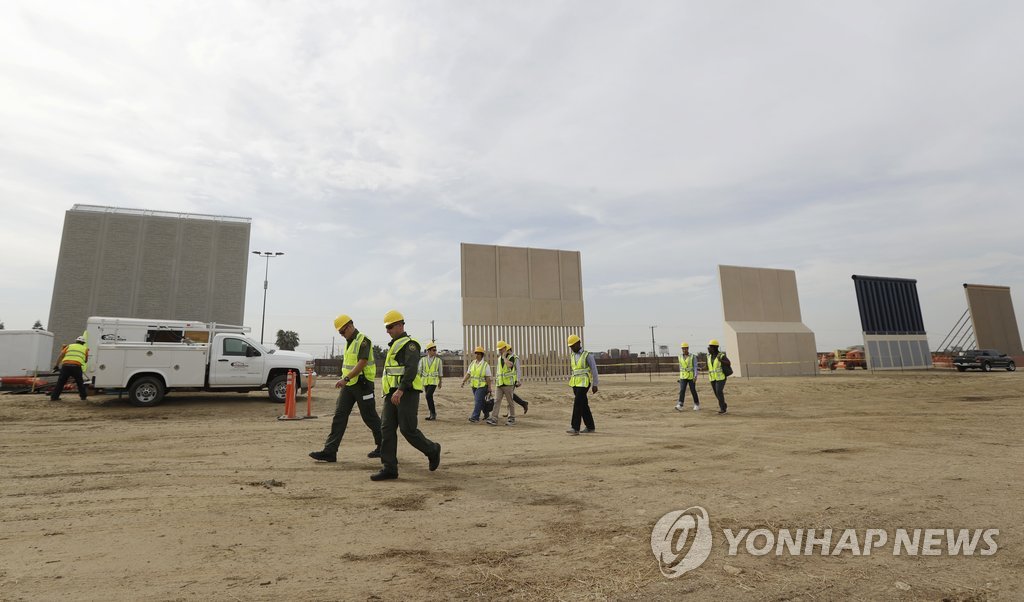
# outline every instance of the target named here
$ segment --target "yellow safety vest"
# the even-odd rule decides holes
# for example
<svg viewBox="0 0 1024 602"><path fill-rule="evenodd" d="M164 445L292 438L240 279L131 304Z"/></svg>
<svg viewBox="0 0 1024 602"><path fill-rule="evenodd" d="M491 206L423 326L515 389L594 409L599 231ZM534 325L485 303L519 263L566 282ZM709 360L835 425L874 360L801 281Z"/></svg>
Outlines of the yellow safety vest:
<svg viewBox="0 0 1024 602"><path fill-rule="evenodd" d="M591 382L591 377L589 365L587 359L590 353L582 350L578 355L574 354L570 357L572 370L569 385L573 387L589 387Z"/></svg>
<svg viewBox="0 0 1024 602"><path fill-rule="evenodd" d="M681 355L678 357L680 368L679 378L685 380L695 380L694 360L694 356L690 354L685 356Z"/></svg>
<svg viewBox="0 0 1024 602"><path fill-rule="evenodd" d="M73 343L67 346L62 363L62 364L77 365L84 366L86 363L88 348L85 344L77 343Z"/></svg>
<svg viewBox="0 0 1024 602"><path fill-rule="evenodd" d="M440 380L442 361L439 356L435 356L433 362L432 363L429 356L420 359L419 374L424 385L438 385Z"/></svg>
<svg viewBox="0 0 1024 602"><path fill-rule="evenodd" d="M376 364L372 345L372 341L368 340L363 333L358 333L354 339L347 344L344 355L342 372L342 376L349 375L355 368L359 360L358 354L364 340L369 344L370 350L367 362L361 373L368 381L373 382L376 375ZM358 380L359 373L353 379L353 381Z"/></svg>
<svg viewBox="0 0 1024 602"><path fill-rule="evenodd" d="M387 354L384 365L384 373L382 379L382 387L385 392L390 392L397 388L402 376L405 374L405 367L397 363L396 355L405 345L412 341L411 337L406 336L392 343ZM412 388L417 391L423 391L423 385L422 380L417 372L412 384Z"/></svg>
<svg viewBox="0 0 1024 602"><path fill-rule="evenodd" d="M469 367L470 380L469 381L472 388L486 387L486 369L487 365L484 360L474 360Z"/></svg>
<svg viewBox="0 0 1024 602"><path fill-rule="evenodd" d="M720 353L714 357L708 356L707 364L709 381L723 381L727 379L722 368L720 358L724 356L724 353Z"/></svg>
<svg viewBox="0 0 1024 602"><path fill-rule="evenodd" d="M510 386L516 384L516 373L514 361L514 356L511 355L507 358L499 355L498 371L497 382L498 386Z"/></svg>

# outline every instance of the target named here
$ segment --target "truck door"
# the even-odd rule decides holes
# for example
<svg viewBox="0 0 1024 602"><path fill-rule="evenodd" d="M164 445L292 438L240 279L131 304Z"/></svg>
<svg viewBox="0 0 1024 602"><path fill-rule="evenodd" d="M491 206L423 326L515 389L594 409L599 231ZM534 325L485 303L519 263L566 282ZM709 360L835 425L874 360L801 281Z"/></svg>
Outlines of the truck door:
<svg viewBox="0 0 1024 602"><path fill-rule="evenodd" d="M239 336L221 334L216 336L214 340L210 371L210 386L260 386L262 378L265 359L262 352L251 345L243 338Z"/></svg>

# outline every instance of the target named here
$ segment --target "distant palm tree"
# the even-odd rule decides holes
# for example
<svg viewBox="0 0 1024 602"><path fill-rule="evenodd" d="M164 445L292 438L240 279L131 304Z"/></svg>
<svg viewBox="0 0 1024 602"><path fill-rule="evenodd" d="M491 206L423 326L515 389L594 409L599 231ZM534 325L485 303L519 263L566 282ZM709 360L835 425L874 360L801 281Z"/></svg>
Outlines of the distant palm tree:
<svg viewBox="0 0 1024 602"><path fill-rule="evenodd" d="M280 330L277 332L276 345L282 350L294 351L299 344L299 337L297 333L293 331L288 331Z"/></svg>
<svg viewBox="0 0 1024 602"><path fill-rule="evenodd" d="M32 328L32 329L37 330L44 330L43 324L40 320L36 320Z"/></svg>

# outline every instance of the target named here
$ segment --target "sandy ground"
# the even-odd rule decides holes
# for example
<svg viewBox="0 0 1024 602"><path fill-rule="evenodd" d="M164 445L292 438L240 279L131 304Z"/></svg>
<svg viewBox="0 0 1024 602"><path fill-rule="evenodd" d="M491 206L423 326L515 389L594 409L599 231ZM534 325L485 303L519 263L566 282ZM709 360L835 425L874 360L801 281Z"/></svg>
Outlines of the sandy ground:
<svg viewBox="0 0 1024 602"><path fill-rule="evenodd" d="M355 414L337 464L315 464L305 454L320 447L330 425L335 393L322 381L314 401L320 420L278 422L281 408L260 395L173 394L158 408L140 409L108 396L52 403L39 396L0 395L0 599L322 600L485 599L739 599L772 600L862 599L949 600L1024 600L1024 381L1019 374L934 372L897 374L842 373L811 378L735 379L729 382L730 415L717 416L707 382L698 384L705 403L702 412L674 412L675 381L608 377L592 402L599 433L576 437L565 435L572 402L565 385L528 384L521 392L533 405L515 428L468 424L469 392L453 386L440 391L439 422L420 421L421 429L444 446L442 468L430 474L424 458L400 439L401 480L379 483L367 479L380 465L365 457L373 439ZM731 558L721 529L760 528L998 528L998 552L990 557L893 556L890 549L867 556L754 556L744 550ZM715 545L703 566L676 579L663 578L650 545L651 528L663 514L697 505L708 509Z"/></svg>

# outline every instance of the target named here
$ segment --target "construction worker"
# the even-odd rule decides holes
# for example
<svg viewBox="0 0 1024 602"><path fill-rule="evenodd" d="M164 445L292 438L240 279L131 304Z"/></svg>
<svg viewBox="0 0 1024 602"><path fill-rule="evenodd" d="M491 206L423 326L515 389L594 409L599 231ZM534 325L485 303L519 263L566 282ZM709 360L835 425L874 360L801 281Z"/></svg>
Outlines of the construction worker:
<svg viewBox="0 0 1024 602"><path fill-rule="evenodd" d="M493 385L491 369L489 365L484 359L484 348L478 345L474 350L475 360L470 363L460 386L464 387L468 380L474 397L474 407L468 422L480 423L482 413L484 419L488 419L490 411L485 411L485 404L488 394L493 394Z"/></svg>
<svg viewBox="0 0 1024 602"><path fill-rule="evenodd" d="M503 400L507 400L508 417L505 425L514 425L516 421L515 416L515 405L513 398L516 384L519 378L517 370L517 359L511 352L511 346L503 340L499 340L496 347L499 353L497 368L497 394L492 416L487 419L487 423L492 426L497 425L497 414Z"/></svg>
<svg viewBox="0 0 1024 602"><path fill-rule="evenodd" d="M515 388L519 388L522 384L522 371L518 356L514 354L513 349L511 344L509 344L508 349L513 362L515 363L516 369L516 381ZM522 407L524 416L528 411L529 403L520 397L517 392L514 391L512 396L514 402Z"/></svg>
<svg viewBox="0 0 1024 602"><path fill-rule="evenodd" d="M596 429L592 414L589 406L588 389L596 394L598 390L598 373L594 356L583 349L580 338L576 335L571 335L566 339L571 351L570 357L571 377L569 383L574 393L574 401L571 422L571 428L566 432L570 435L577 435L581 433L593 433ZM580 430L581 420L586 425L586 429Z"/></svg>
<svg viewBox="0 0 1024 602"><path fill-rule="evenodd" d="M428 439L417 427L419 396L424 387L418 372L420 356L420 345L406 333L404 316L396 310L389 310L384 317L385 327L391 339L385 361L381 387L384 391L384 405L381 430L382 437L381 450L382 469L370 477L373 482L398 478L397 434L399 430L408 442L427 457L429 471L436 471L441 461L441 445Z"/></svg>
<svg viewBox="0 0 1024 602"><path fill-rule="evenodd" d="M707 363L708 377L713 391L719 403L719 415L726 414L727 410L727 406L724 395L724 388L727 380L726 367L730 368L729 372L731 373L731 363L724 353L719 351L719 342L716 338L709 341Z"/></svg>
<svg viewBox="0 0 1024 602"><path fill-rule="evenodd" d="M694 411L700 411L700 404L695 385L697 371L697 367L695 357L689 353L689 346L687 342L681 342L681 353L678 357L679 363L679 380L680 386L678 400L675 408L678 412L683 410L686 391L688 386L693 398L693 407Z"/></svg>
<svg viewBox="0 0 1024 602"><path fill-rule="evenodd" d="M335 317L334 324L336 330L347 340L342 364L342 378L334 385L340 389L330 431L322 450L308 453L310 457L319 462L336 462L338 450L342 441L353 406L357 405L364 424L371 430L376 448L366 455L370 458L379 458L381 454L381 421L375 405L374 386L376 367L371 340L355 328L352 320L346 313Z"/></svg>
<svg viewBox="0 0 1024 602"><path fill-rule="evenodd" d="M59 375L57 383L49 398L53 401L59 401L64 388L69 379L74 379L77 385L80 399L84 401L88 398L84 381L83 366L88 362L88 348L84 336L79 336L73 343L63 346L56 362L59 367Z"/></svg>
<svg viewBox="0 0 1024 602"><path fill-rule="evenodd" d="M424 386L425 395L427 402L429 414L425 419L429 421L436 420L436 410L433 396L436 389L441 388L443 376L443 361L437 356L436 345L435 341L430 341L425 348L427 355L420 359L419 368L419 374Z"/></svg>

